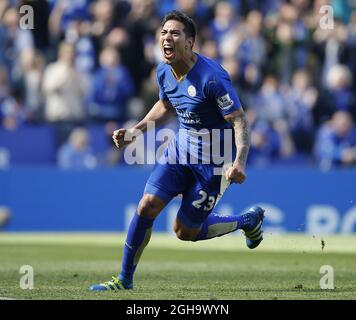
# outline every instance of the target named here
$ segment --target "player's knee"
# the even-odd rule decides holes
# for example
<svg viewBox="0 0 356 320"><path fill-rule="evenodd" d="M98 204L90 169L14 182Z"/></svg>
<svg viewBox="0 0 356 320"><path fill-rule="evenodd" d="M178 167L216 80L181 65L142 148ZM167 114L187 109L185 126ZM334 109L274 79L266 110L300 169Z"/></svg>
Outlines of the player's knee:
<svg viewBox="0 0 356 320"><path fill-rule="evenodd" d="M176 226L175 228L174 226L174 231L176 234L177 238L183 241L193 241L195 240L197 235L196 232L192 232L192 231L180 228Z"/></svg>
<svg viewBox="0 0 356 320"><path fill-rule="evenodd" d="M177 231L176 230L176 234L177 238L183 241L193 241L195 238L190 234L181 230Z"/></svg>
<svg viewBox="0 0 356 320"><path fill-rule="evenodd" d="M149 195L145 195L140 201L137 209L137 213L142 216L153 219L156 218L162 209L162 205L161 201L153 196Z"/></svg>

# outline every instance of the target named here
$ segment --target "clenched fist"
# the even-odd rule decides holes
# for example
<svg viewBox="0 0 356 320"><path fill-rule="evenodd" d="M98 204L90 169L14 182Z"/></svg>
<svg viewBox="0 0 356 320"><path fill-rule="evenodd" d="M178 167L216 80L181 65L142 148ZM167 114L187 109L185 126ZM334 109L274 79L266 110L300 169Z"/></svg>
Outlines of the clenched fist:
<svg viewBox="0 0 356 320"><path fill-rule="evenodd" d="M246 178L246 175L245 170L242 166L234 164L234 165L228 168L225 173L225 178L233 183L238 183L240 184L244 182Z"/></svg>
<svg viewBox="0 0 356 320"><path fill-rule="evenodd" d="M132 130L128 130L123 128L116 130L113 133L112 138L117 148L122 148L135 140L135 137L132 137L132 139L128 137L127 138L127 133L131 133ZM126 138L125 140L125 136L126 134Z"/></svg>

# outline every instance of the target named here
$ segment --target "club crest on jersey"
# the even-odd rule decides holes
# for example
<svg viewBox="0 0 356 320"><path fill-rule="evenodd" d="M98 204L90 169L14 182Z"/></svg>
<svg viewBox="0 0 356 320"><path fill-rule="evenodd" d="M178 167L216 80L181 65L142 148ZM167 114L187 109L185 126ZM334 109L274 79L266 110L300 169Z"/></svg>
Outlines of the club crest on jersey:
<svg viewBox="0 0 356 320"><path fill-rule="evenodd" d="M217 102L219 107L223 110L227 110L231 107L233 106L234 102L230 97L228 93L223 96L218 98L217 97Z"/></svg>
<svg viewBox="0 0 356 320"><path fill-rule="evenodd" d="M191 97L195 97L196 95L196 88L192 85L191 84L188 88L188 93Z"/></svg>

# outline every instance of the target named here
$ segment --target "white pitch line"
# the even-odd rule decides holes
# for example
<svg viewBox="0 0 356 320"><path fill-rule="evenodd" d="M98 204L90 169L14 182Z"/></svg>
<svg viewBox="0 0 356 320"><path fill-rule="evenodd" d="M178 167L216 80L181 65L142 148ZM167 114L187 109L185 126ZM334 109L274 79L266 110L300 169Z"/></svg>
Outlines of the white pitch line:
<svg viewBox="0 0 356 320"><path fill-rule="evenodd" d="M4 297L0 297L0 300L18 300L14 298Z"/></svg>

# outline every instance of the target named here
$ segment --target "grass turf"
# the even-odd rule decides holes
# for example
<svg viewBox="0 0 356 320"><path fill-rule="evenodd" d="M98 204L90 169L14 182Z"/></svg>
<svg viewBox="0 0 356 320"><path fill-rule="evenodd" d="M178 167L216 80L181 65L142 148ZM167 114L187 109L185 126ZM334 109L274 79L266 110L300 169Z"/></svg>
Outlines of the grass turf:
<svg viewBox="0 0 356 320"><path fill-rule="evenodd" d="M356 236L330 236L323 239L310 235L267 235L259 248L252 250L246 249L243 237L234 235L194 243L180 241L170 235L153 234L151 242L144 252L135 276L135 289L117 292L92 292L87 289L91 284L106 281L119 270L124 239L124 234L81 234L77 233L59 234L22 234L2 233L0 237L0 299L115 299L122 300L155 299L161 300L182 299L226 299L230 300L241 299L356 299L356 261L355 256ZM320 290L320 267L324 265L331 265L334 270L334 290ZM22 290L19 285L21 275L19 271L22 265L31 265L34 270L34 290Z"/></svg>

